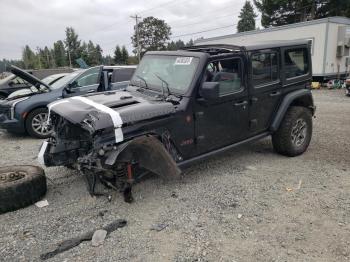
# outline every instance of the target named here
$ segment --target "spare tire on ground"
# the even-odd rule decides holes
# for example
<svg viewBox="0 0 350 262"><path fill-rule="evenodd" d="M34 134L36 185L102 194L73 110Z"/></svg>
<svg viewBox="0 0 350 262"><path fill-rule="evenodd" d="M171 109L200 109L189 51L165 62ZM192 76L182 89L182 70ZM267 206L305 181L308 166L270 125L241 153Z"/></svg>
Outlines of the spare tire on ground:
<svg viewBox="0 0 350 262"><path fill-rule="evenodd" d="M42 168L35 166L24 166L16 166L0 167L0 214L3 213L16 210L20 208L25 207L34 203L41 199L45 194L47 190L46 178L44 170Z"/></svg>

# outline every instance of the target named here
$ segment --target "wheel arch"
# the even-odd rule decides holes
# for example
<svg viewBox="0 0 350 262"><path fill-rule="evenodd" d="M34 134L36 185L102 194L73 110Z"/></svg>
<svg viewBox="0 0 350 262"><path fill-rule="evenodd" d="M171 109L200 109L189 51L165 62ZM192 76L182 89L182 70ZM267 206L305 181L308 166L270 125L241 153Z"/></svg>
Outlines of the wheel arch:
<svg viewBox="0 0 350 262"><path fill-rule="evenodd" d="M24 128L27 133L27 129L26 125L28 118L28 117L30 114L31 113L35 110L43 108L44 109L48 107L45 105L38 105L34 107L33 107L27 111L24 117L23 116Z"/></svg>
<svg viewBox="0 0 350 262"><path fill-rule="evenodd" d="M277 131L287 111L290 106L301 106L306 108L310 110L312 115L314 115L316 108L315 108L312 95L311 90L307 89L301 89L303 90L299 90L289 93L283 98L282 102L279 107L270 127L270 131L274 132Z"/></svg>
<svg viewBox="0 0 350 262"><path fill-rule="evenodd" d="M105 163L111 166L120 161L123 162L132 162L136 160L140 165L142 167L164 178L173 179L180 176L181 172L171 154L163 143L159 136L155 133L153 134L141 135L130 140L118 146L116 150L112 151L110 155L107 158Z"/></svg>

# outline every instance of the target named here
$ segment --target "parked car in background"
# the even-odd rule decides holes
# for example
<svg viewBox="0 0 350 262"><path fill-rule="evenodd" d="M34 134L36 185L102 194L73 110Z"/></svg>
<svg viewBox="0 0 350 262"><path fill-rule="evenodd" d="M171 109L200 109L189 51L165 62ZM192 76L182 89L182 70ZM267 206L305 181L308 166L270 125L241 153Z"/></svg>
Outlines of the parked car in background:
<svg viewBox="0 0 350 262"><path fill-rule="evenodd" d="M100 66L77 70L67 75L50 85L15 66L11 66L11 72L35 87L31 91L24 94L19 94L10 98L0 101L0 127L11 132L20 133L27 133L32 136L38 138L45 138L49 136L52 131L48 122L48 110L47 105L52 102L63 98L82 95L90 93L109 91L125 88L128 84L133 72L137 66L127 66L129 67L117 66L110 67ZM112 79L119 82L112 83Z"/></svg>
<svg viewBox="0 0 350 262"><path fill-rule="evenodd" d="M38 92L37 88L34 86L30 86L29 88L21 89L18 90L11 93L7 98L12 98L29 94ZM68 74L69 73L60 73L62 74L57 74L51 75L41 80L43 82L47 84L51 85ZM20 79L22 78L17 77Z"/></svg>
<svg viewBox="0 0 350 262"><path fill-rule="evenodd" d="M19 77L13 74L12 74L0 80L0 100L2 100L9 96L8 95L17 90L19 90L24 88L28 88L32 85Z"/></svg>

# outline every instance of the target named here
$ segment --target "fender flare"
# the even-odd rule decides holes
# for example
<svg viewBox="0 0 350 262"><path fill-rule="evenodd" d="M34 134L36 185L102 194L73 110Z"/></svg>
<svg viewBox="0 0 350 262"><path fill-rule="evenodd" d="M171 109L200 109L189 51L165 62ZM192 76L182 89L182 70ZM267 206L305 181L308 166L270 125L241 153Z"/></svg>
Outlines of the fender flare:
<svg viewBox="0 0 350 262"><path fill-rule="evenodd" d="M284 98L280 105L276 114L273 120L269 130L273 132L277 131L288 109L292 104L295 101L300 98L306 98L311 101L305 106L310 109L312 113L313 116L314 114L316 109L314 105L311 90L307 89L300 89L302 90L297 90L287 94Z"/></svg>
<svg viewBox="0 0 350 262"><path fill-rule="evenodd" d="M168 180L179 178L181 174L181 171L172 157L161 142L155 137L151 135L144 135L130 140L118 146L117 149L112 151L108 156L104 164L111 166L118 161L132 162L132 160L137 160L140 166Z"/></svg>

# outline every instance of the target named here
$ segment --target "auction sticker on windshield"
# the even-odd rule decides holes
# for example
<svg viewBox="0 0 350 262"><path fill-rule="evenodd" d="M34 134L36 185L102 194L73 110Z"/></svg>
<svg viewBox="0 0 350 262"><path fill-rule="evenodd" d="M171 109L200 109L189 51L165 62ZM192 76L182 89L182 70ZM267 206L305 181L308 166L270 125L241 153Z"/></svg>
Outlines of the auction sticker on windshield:
<svg viewBox="0 0 350 262"><path fill-rule="evenodd" d="M175 65L190 65L192 61L193 57L177 57L175 63Z"/></svg>

